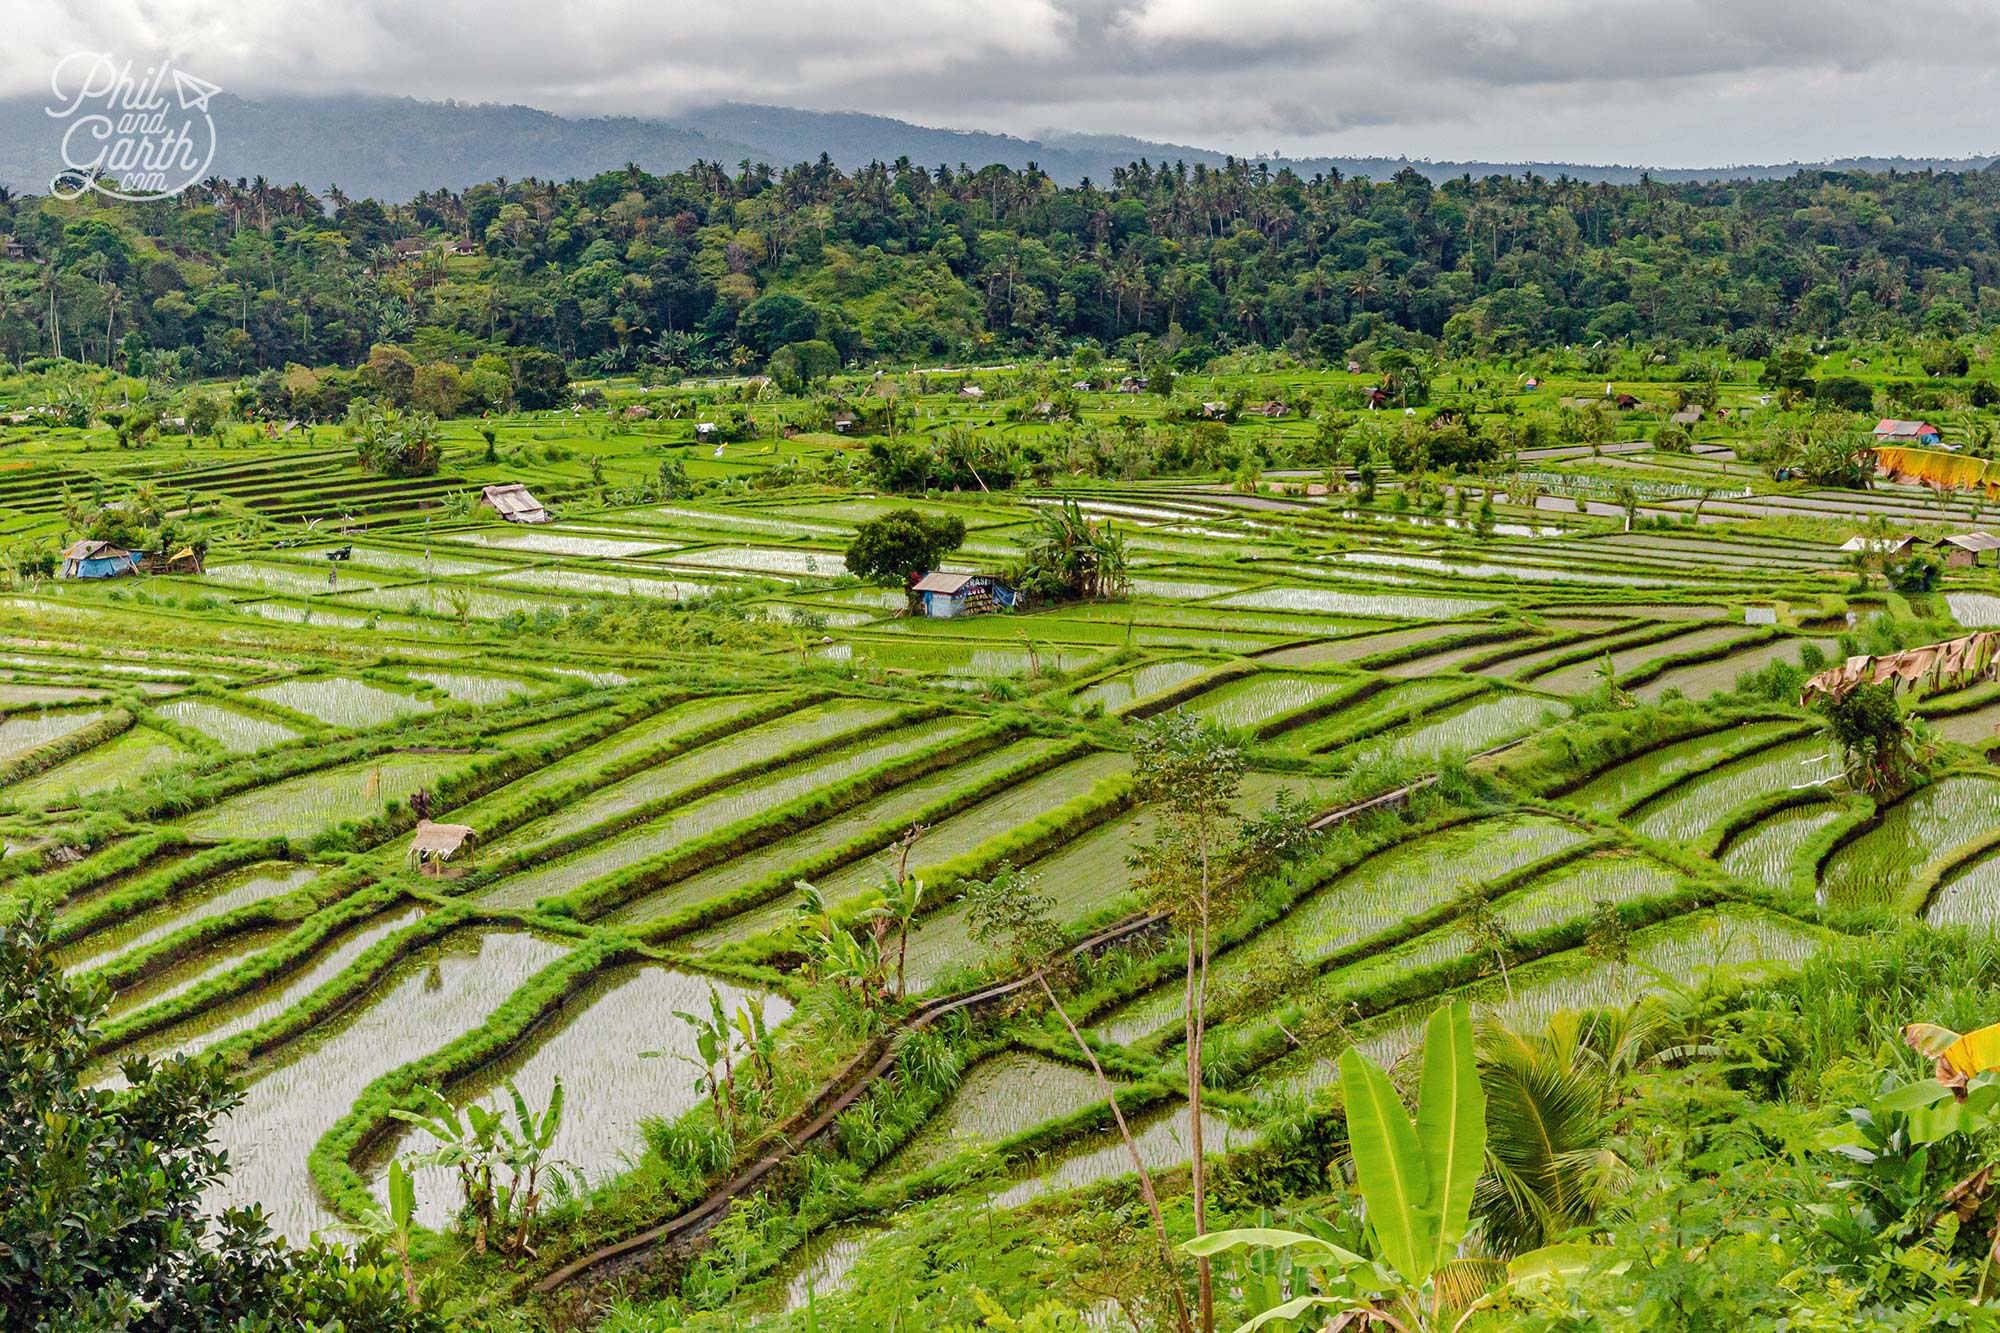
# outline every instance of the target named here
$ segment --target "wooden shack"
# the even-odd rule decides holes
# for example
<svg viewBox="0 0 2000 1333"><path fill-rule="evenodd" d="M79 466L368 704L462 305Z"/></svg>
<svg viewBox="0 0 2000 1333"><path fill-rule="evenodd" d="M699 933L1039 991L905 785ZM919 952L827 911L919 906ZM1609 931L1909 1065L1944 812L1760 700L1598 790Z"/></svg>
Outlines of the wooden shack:
<svg viewBox="0 0 2000 1333"><path fill-rule="evenodd" d="M531 494L523 482L485 486L482 490L481 504L495 510L502 518L511 522L537 524L549 521L550 517L542 503Z"/></svg>
<svg viewBox="0 0 2000 1333"><path fill-rule="evenodd" d="M141 568L147 575L199 575L205 571L201 555L191 545L172 552L162 550L148 553L144 558Z"/></svg>
<svg viewBox="0 0 2000 1333"><path fill-rule="evenodd" d="M1013 590L994 575L933 571L912 585L912 592L921 597L924 615L933 618L948 618L1014 608L1017 598Z"/></svg>
<svg viewBox="0 0 2000 1333"><path fill-rule="evenodd" d="M1948 567L1958 568L1975 567L1981 563L1980 556L1986 552L2000 550L2000 538L1985 532L1946 535L1935 544Z"/></svg>
<svg viewBox="0 0 2000 1333"><path fill-rule="evenodd" d="M1941 433L1938 427L1926 421L1885 418L1878 421L1872 432L1875 440L1881 444L1894 444L1927 446L1940 444Z"/></svg>

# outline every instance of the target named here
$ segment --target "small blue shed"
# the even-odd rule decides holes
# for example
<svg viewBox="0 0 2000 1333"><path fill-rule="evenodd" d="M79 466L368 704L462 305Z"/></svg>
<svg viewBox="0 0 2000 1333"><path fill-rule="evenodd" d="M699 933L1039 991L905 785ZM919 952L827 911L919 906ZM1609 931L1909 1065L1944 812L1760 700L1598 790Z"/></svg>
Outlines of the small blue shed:
<svg viewBox="0 0 2000 1333"><path fill-rule="evenodd" d="M60 572L61 577L96 579L113 577L138 572L139 555L104 541L82 540L65 551Z"/></svg>
<svg viewBox="0 0 2000 1333"><path fill-rule="evenodd" d="M924 615L934 618L948 618L1003 609L1013 609L1016 603L1015 592L996 577L981 574L935 571L926 575L913 586L912 591L921 595Z"/></svg>

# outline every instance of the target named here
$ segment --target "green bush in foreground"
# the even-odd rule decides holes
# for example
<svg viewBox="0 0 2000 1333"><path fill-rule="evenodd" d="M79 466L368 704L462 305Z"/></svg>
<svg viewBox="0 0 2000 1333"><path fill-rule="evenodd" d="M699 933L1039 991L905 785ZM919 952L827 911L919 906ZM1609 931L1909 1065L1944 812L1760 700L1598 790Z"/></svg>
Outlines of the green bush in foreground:
<svg viewBox="0 0 2000 1333"><path fill-rule="evenodd" d="M448 1325L406 1300L400 1277L370 1246L354 1252L317 1242L305 1251L291 1251L269 1233L260 1210L229 1210L214 1218L203 1210L203 1192L230 1170L225 1155L210 1145L211 1126L238 1098L220 1061L179 1058L158 1064L136 1059L124 1066L130 1089L117 1092L91 1087L86 1079L103 992L66 978L48 948L48 916L37 909L0 928L0 1244L0 1326L22 1333L125 1329L254 1333L339 1329L346 1333L428 1333Z"/></svg>

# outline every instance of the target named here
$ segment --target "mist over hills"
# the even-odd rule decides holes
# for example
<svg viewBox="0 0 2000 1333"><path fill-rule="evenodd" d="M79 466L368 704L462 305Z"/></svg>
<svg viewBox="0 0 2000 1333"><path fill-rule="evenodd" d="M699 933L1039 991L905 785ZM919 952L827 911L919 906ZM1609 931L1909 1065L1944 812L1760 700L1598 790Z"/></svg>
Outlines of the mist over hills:
<svg viewBox="0 0 2000 1333"><path fill-rule="evenodd" d="M904 157L924 166L1036 165L1063 184L1109 181L1115 169L1137 159L1219 165L1230 155L1220 150L1111 135L1049 132L1036 139L986 132L920 126L885 116L727 103L677 113L670 118L566 117L528 107L356 96L248 99L222 93L212 103L220 146L210 174L302 183L317 190L336 182L350 195L402 200L440 185L456 189L498 177L568 180L635 162L653 172L677 170L701 158L734 167L744 160L782 166L827 155L843 169ZM1435 181L1466 175L1566 175L1586 182L1632 183L1644 175L1666 182L1783 178L1805 168L1877 171L1980 170L1994 163L1994 156L1943 159L1857 157L1828 162L1676 168L1549 162L1436 161L1382 156L1256 158L1309 176L1333 170L1382 180L1408 165ZM60 168L59 131L38 98L0 99L0 182L18 191L42 192Z"/></svg>

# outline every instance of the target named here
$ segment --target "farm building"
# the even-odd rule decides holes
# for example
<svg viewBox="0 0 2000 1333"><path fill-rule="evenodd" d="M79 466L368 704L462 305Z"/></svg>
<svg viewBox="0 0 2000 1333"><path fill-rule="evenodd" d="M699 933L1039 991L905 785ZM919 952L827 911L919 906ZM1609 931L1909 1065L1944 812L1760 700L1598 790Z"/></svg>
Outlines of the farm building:
<svg viewBox="0 0 2000 1333"><path fill-rule="evenodd" d="M481 504L492 508L503 518L511 522L535 524L549 521L550 516L540 501L535 498L521 482L499 485L489 485L482 489Z"/></svg>
<svg viewBox="0 0 2000 1333"><path fill-rule="evenodd" d="M445 863L462 850L468 853L477 840L475 831L467 825L435 823L427 819L419 819L408 853L427 874L443 875Z"/></svg>
<svg viewBox="0 0 2000 1333"><path fill-rule="evenodd" d="M138 572L140 559L135 553L103 541L83 540L64 551L60 577L95 579L112 577Z"/></svg>
<svg viewBox="0 0 2000 1333"><path fill-rule="evenodd" d="M1854 553L1868 551L1891 555L1899 555L1908 550L1915 542L1915 537L1911 535L1896 536L1876 539L1858 535L1849 539L1838 548L1843 553Z"/></svg>
<svg viewBox="0 0 2000 1333"><path fill-rule="evenodd" d="M1015 592L998 578L989 575L933 571L912 585L912 591L922 597L924 615L934 618L947 618L1013 608L1017 601Z"/></svg>
<svg viewBox="0 0 2000 1333"><path fill-rule="evenodd" d="M1628 393L1618 393L1613 401L1615 408L1621 411L1629 411L1640 407L1640 401L1635 395Z"/></svg>
<svg viewBox="0 0 2000 1333"><path fill-rule="evenodd" d="M1878 443L1901 444L1921 444L1934 445L1940 442L1941 434L1938 428L1928 422L1885 418L1879 420L1872 433Z"/></svg>
<svg viewBox="0 0 2000 1333"><path fill-rule="evenodd" d="M438 252L454 257L471 256L479 253L478 248L469 241L460 238L436 239L417 237L394 241L390 247L398 258L415 258Z"/></svg>
<svg viewBox="0 0 2000 1333"><path fill-rule="evenodd" d="M1946 565L1955 568L1978 566L1980 554L1990 551L2000 550L2000 538L1984 532L1947 535L1936 543Z"/></svg>

